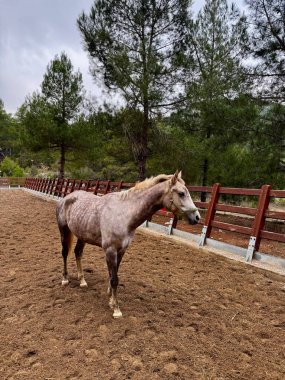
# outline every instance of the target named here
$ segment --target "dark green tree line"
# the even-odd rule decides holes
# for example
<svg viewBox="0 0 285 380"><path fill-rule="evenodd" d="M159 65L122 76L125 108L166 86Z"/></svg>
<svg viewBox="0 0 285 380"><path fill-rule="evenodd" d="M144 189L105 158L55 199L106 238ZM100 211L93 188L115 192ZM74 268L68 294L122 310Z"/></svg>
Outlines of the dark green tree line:
<svg viewBox="0 0 285 380"><path fill-rule="evenodd" d="M81 74L74 71L71 62L64 53L50 62L42 83L42 92L29 95L15 118L6 114L2 105L0 111L0 147L7 147L5 152L26 165L43 163L51 167L57 159L60 164L60 176L65 174L93 178L126 179L130 181L150 175L182 169L186 180L192 183L207 185L217 182L231 186L257 187L265 182L284 187L284 149L285 143L284 100L284 9L280 0L248 0L249 10L246 15L240 14L237 8L225 0L206 0L202 9L194 18L191 14L191 2L187 0L145 0L135 1L96 0L89 13L82 13L76 21L90 60L93 77L124 98L123 106L111 108L110 103L100 109L83 110L84 96Z"/></svg>

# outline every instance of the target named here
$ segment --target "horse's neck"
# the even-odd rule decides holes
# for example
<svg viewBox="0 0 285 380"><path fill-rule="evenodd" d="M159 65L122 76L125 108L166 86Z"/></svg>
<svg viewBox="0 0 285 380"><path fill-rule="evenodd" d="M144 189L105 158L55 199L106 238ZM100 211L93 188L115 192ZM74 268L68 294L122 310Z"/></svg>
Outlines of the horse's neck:
<svg viewBox="0 0 285 380"><path fill-rule="evenodd" d="M165 192L165 183L162 183L146 189L135 191L132 195L134 203L134 217L132 223L132 228L136 228L140 225L151 216L155 212L162 207L162 199Z"/></svg>

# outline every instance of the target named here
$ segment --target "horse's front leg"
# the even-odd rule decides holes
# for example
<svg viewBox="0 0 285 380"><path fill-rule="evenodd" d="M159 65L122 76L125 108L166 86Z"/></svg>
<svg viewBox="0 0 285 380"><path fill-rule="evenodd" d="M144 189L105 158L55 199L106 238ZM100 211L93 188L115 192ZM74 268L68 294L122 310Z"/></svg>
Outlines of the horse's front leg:
<svg viewBox="0 0 285 380"><path fill-rule="evenodd" d="M112 247L110 247L106 249L106 259L109 273L110 283L110 287L108 292L110 296L109 303L110 306L113 310L113 316L114 318L118 318L122 316L122 314L119 307L117 297L117 291L118 283L119 281L117 271L118 273L118 258L116 249Z"/></svg>
<svg viewBox="0 0 285 380"><path fill-rule="evenodd" d="M125 252L125 249L120 249L122 250L117 251L117 272L118 274L120 264ZM111 284L109 283L108 289L107 291L108 295L110 295L111 297L112 292L111 288Z"/></svg>

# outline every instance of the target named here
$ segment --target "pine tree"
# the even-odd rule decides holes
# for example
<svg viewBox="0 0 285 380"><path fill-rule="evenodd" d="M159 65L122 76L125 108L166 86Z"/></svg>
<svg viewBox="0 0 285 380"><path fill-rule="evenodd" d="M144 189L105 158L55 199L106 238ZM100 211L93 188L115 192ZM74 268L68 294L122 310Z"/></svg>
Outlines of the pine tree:
<svg viewBox="0 0 285 380"><path fill-rule="evenodd" d="M78 20L78 25L91 61L93 74L95 78L104 80L105 85L109 88L119 90L123 96L129 108L141 111L143 117L135 132L136 136L136 158L138 165L140 180L144 179L146 172L146 162L148 155L148 141L152 115L161 107L169 106L177 100L178 96L179 82L178 78L181 54L184 45L185 35L185 29L188 24L188 15L190 0L165 0L161 1L151 0L126 0L122 1L114 0L97 0L92 7L89 15L82 13Z"/></svg>
<svg viewBox="0 0 285 380"><path fill-rule="evenodd" d="M35 150L46 149L50 148L58 150L60 154L59 175L60 179L64 177L66 154L69 150L78 149L85 138L82 132L79 114L83 103L84 95L82 80L82 76L80 72L74 73L72 63L65 53L61 53L60 57L56 56L49 64L42 83L42 94L35 93L31 96L26 98L24 105L20 108L18 116L25 128L25 142Z"/></svg>
<svg viewBox="0 0 285 380"><path fill-rule="evenodd" d="M284 102L285 96L285 87L284 83L285 71L285 4L283 0L246 0L250 10L249 21L251 27L251 46L253 55L257 60L255 75L260 79L257 90L262 97L268 99L279 102Z"/></svg>
<svg viewBox="0 0 285 380"><path fill-rule="evenodd" d="M257 155L265 157L271 174L276 179L278 177L277 183L284 183L285 163L284 165L285 131L284 106L285 94L285 86L284 82L285 76L285 4L283 0L247 0L249 11L249 22L251 26L251 47L255 65L254 70L254 76L256 80L256 93L263 102L263 106L260 111L259 138L256 137L255 150ZM266 169L266 163L262 166Z"/></svg>
<svg viewBox="0 0 285 380"><path fill-rule="evenodd" d="M240 15L237 8L233 5L229 8L226 0L206 0L204 7L199 12L193 28L189 30L188 37L188 79L187 83L188 105L183 117L188 120L190 132L199 134L204 151L204 158L202 164L202 175L201 184L204 186L208 185L208 174L210 162L210 155L215 153L217 146L222 146L230 141L232 134L232 127L237 128L233 121L240 118L236 115L240 108L243 94L248 92L247 83L242 61L247 52L247 35L244 15ZM233 110L234 100L237 107ZM201 200L205 200L204 194ZM235 101L240 97L240 101Z"/></svg>
<svg viewBox="0 0 285 380"><path fill-rule="evenodd" d="M19 147L19 132L15 121L13 117L5 111L4 104L0 98L0 162L7 156L12 156L18 153Z"/></svg>

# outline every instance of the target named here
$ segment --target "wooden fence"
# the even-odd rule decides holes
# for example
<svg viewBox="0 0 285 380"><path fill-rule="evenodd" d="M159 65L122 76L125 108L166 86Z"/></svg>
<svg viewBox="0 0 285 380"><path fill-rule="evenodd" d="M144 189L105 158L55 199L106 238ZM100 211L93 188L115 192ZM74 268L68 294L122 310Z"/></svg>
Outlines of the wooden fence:
<svg viewBox="0 0 285 380"><path fill-rule="evenodd" d="M25 185L26 179L25 177L0 177L0 188L13 187L21 187Z"/></svg>
<svg viewBox="0 0 285 380"><path fill-rule="evenodd" d="M214 183L213 187L187 186L193 198L198 197L202 192L207 194L208 202L195 201L196 206L203 210L204 216L199 223L201 225L200 232L197 242L202 246L207 243L211 234L212 228L239 233L248 236L248 246L245 255L245 259L250 262L255 254L259 249L262 238L279 242L285 243L285 233L273 232L265 229L265 224L266 220L274 220L285 224L285 211L273 211L269 209L269 204L276 198L285 198L285 190L274 190L268 185L264 185L259 189L226 188ZM103 195L110 192L126 190L135 184L122 181L118 182L95 180L61 179L49 179L27 178L24 185L28 189L40 192L49 196L58 197L63 197L76 190L83 190L91 192L98 195ZM233 214L248 218L250 226L246 226L218 221L216 217L220 212ZM256 207L240 206L230 204L226 204L223 200L226 196L251 197L256 201ZM172 213L165 210L160 210L155 214L167 218L165 232L172 235L177 228L177 219ZM145 221L145 226L150 225L151 220Z"/></svg>

